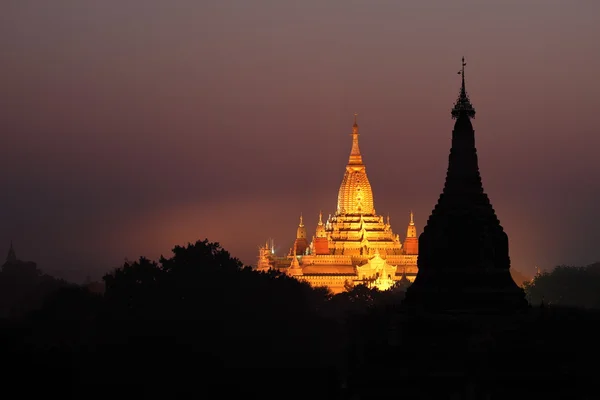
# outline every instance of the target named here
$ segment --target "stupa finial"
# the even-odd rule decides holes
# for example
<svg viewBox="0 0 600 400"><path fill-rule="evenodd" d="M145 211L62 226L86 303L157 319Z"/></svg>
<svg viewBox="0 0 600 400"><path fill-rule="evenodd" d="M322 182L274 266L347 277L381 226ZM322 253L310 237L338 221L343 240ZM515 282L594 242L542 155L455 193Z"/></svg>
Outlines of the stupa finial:
<svg viewBox="0 0 600 400"><path fill-rule="evenodd" d="M462 77L462 82L460 91L459 96L451 112L452 118L457 119L460 115L464 115L470 118L475 118L475 110L471 103L469 98L466 92L465 79L465 66L467 65L463 56L462 58L461 70L457 73Z"/></svg>
<svg viewBox="0 0 600 400"><path fill-rule="evenodd" d="M349 159L349 165L363 165L362 158L360 151L358 139L359 133L359 128L357 122L357 112L354 115L354 123L352 129L352 144L351 153Z"/></svg>

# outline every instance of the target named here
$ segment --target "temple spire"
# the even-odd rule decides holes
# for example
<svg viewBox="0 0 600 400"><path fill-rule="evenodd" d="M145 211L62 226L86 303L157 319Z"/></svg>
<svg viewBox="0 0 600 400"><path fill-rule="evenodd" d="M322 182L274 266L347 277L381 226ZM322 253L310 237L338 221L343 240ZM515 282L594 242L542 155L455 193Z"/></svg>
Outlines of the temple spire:
<svg viewBox="0 0 600 400"><path fill-rule="evenodd" d="M297 230L297 234L296 238L299 239L306 239L306 229L303 222L303 217L301 213L299 223ZM302 245L299 247L303 247ZM303 248L300 250L304 250Z"/></svg>
<svg viewBox="0 0 600 400"><path fill-rule="evenodd" d="M12 240L11 240L9 249L6 261L9 263L13 263L17 261L16 254L14 250L13 244Z"/></svg>
<svg viewBox="0 0 600 400"><path fill-rule="evenodd" d="M319 218L316 230L316 238L325 238L326 236L326 229L323 223L322 218L322 213L320 210L319 214Z"/></svg>
<svg viewBox="0 0 600 400"><path fill-rule="evenodd" d="M463 58L461 73L463 80L459 97L452 111L452 117L456 119L453 130L445 184L441 194L419 238L417 263L419 271L414 282L407 290L404 303L407 307L422 308L438 311L494 311L522 309L527 306L524 292L511 278L508 239L483 188L475 143L475 133L471 121L475 113L466 93L464 78L465 63Z"/></svg>
<svg viewBox="0 0 600 400"><path fill-rule="evenodd" d="M298 246L294 245L292 250L291 251L292 260L290 266L287 271L288 275L302 275L302 270L299 263L297 251L297 247Z"/></svg>
<svg viewBox="0 0 600 400"><path fill-rule="evenodd" d="M349 165L363 165L362 157L360 152L358 139L359 133L359 128L357 122L357 115L355 112L354 117L354 122L352 130L352 144L351 153L349 159Z"/></svg>
<svg viewBox="0 0 600 400"><path fill-rule="evenodd" d="M407 227L407 232L405 244L405 249L408 253L406 254L414 254L418 253L418 249L417 234L415 223L414 222L413 213L411 210L410 215L410 219L409 223ZM412 244L408 245L410 240L414 239L414 249Z"/></svg>
<svg viewBox="0 0 600 400"><path fill-rule="evenodd" d="M297 230L296 239L294 243L294 249L300 254L304 254L308 246L307 235L306 228L303 222L303 216L301 212L299 223Z"/></svg>
<svg viewBox="0 0 600 400"><path fill-rule="evenodd" d="M465 67L466 65L464 56L462 58L462 62L461 69L458 73L462 77L462 82L460 91L459 96L451 112L452 118L455 119L462 115L468 116L470 118L475 118L475 110L471 103L466 91L465 80Z"/></svg>

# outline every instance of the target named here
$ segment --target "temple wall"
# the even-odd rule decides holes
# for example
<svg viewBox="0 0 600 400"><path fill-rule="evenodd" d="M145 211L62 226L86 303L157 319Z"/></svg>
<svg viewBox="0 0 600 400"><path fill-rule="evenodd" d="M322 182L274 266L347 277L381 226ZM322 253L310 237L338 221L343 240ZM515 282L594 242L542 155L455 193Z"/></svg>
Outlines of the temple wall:
<svg viewBox="0 0 600 400"><path fill-rule="evenodd" d="M345 255L306 255L301 257L301 263L304 267L304 265L350 265L350 266L354 264L352 257Z"/></svg>
<svg viewBox="0 0 600 400"><path fill-rule="evenodd" d="M311 286L316 287L327 287L335 294L345 291L345 282L348 281L353 282L357 275L305 275L303 276L295 276L295 278L299 280L308 282Z"/></svg>
<svg viewBox="0 0 600 400"><path fill-rule="evenodd" d="M293 276L298 280L307 282L314 287L328 287L334 295L345 291L345 282L349 281L356 285L362 283L362 281L358 279L358 275L304 275L300 276ZM416 277L416 272L414 275L407 272L406 276L409 281L413 283ZM394 281L399 281L401 278L401 274L392 277Z"/></svg>
<svg viewBox="0 0 600 400"><path fill-rule="evenodd" d="M416 268L417 262L417 255L387 255L387 257L384 257L389 264L395 265L400 267L401 266L415 266Z"/></svg>

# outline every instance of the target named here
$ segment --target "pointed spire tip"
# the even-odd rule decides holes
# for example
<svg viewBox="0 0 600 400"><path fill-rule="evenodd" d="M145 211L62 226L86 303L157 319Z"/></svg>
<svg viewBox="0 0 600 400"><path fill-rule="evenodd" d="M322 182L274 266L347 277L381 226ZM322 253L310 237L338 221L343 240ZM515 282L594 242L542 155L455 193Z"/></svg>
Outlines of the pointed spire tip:
<svg viewBox="0 0 600 400"><path fill-rule="evenodd" d="M464 56L463 55L461 65L461 69L458 73L461 77L461 87L460 91L459 96L451 112L452 118L455 119L462 115L468 116L470 118L475 118L475 110L471 103L469 98L466 92L465 79L465 67L466 65Z"/></svg>

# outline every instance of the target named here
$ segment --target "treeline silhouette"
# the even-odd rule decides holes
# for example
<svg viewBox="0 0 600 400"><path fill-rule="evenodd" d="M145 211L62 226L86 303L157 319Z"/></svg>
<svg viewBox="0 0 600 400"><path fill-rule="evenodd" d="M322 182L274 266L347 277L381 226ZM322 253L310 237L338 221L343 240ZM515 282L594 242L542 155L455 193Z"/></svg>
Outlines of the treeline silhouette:
<svg viewBox="0 0 600 400"><path fill-rule="evenodd" d="M170 398L184 394L207 398L221 398L236 394L266 397L375 398L394 396L409 398L508 398L517 395L538 398L586 398L597 363L595 353L600 332L600 313L592 310L558 307L562 304L597 307L590 276L597 274L597 266L584 269L561 267L551 273L542 274L526 285L532 304L542 295L547 302L516 315L439 315L406 313L400 306L407 284L401 283L385 293L359 284L336 296L275 271L259 273L244 265L216 243L205 240L174 248L172 256L154 261L143 257L134 262L128 262L104 277L104 294L58 280L50 281L28 268L9 267L0 273L0 287L13 295L2 294L4 315L0 327L0 343L4 364L11 367L4 377L7 382L35 381L36 385L20 385L21 395L40 390L47 394L53 386L65 396L133 395L137 398ZM566 292L576 291L580 281L582 297L564 297ZM17 299L35 299L25 301L30 312L15 306ZM20 287L37 288L21 292ZM81 393L82 387L94 388ZM560 281L569 283L561 288Z"/></svg>
<svg viewBox="0 0 600 400"><path fill-rule="evenodd" d="M0 318L6 318L10 317L15 318L21 317L33 310L41 308L46 297L61 288L73 285L65 281L43 273L34 262L27 262L16 260L8 260L0 269Z"/></svg>
<svg viewBox="0 0 600 400"><path fill-rule="evenodd" d="M562 265L555 267L552 271L539 274L534 277L532 281L526 281L524 285L528 298L531 304L543 304L563 306L600 309L600 263L595 263L584 267L579 267Z"/></svg>

